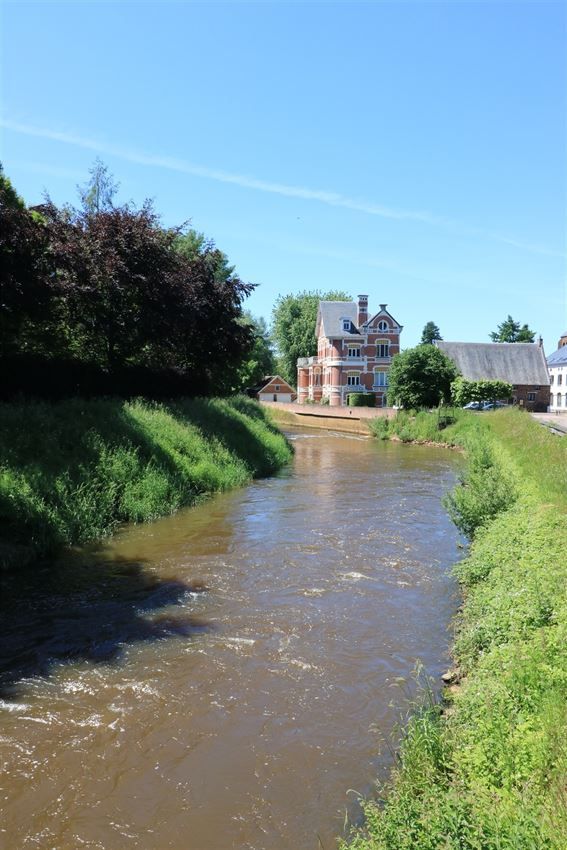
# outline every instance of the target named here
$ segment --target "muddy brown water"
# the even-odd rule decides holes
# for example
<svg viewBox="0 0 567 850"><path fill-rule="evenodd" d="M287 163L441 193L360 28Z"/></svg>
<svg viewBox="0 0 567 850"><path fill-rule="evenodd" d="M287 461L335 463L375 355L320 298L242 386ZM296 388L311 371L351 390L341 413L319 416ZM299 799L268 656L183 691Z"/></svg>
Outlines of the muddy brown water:
<svg viewBox="0 0 567 850"><path fill-rule="evenodd" d="M448 569L458 556L458 538L440 503L454 480L459 458L445 450L391 444L314 432L294 434L295 460L283 473L149 525L126 528L101 549L71 554L46 570L4 578L0 603L2 618L0 716L1 794L0 846L5 850L21 848L143 850L333 850L346 820L359 818L357 794L371 794L376 777L388 775L393 730L413 688L411 672L418 658L434 678L447 666L448 626L458 600Z"/></svg>

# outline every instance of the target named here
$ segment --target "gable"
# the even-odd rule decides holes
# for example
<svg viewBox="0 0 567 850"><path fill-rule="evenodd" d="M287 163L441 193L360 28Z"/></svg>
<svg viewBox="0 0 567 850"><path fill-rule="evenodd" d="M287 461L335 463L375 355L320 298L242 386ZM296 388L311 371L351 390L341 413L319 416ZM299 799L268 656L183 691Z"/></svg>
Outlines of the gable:
<svg viewBox="0 0 567 850"><path fill-rule="evenodd" d="M280 377L281 376L267 376L264 383L255 392L262 393L266 392L271 393L279 392L282 393L289 393L294 394L295 390L290 384ZM278 391L274 388L278 386Z"/></svg>

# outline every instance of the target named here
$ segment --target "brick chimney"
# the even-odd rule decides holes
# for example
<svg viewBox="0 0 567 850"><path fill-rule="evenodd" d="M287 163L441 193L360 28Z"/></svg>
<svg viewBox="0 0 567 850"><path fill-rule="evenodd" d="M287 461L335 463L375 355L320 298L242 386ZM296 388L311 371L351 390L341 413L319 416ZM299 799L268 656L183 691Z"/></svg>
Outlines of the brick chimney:
<svg viewBox="0 0 567 850"><path fill-rule="evenodd" d="M358 317L357 324L359 328L366 322L368 321L368 295L358 295Z"/></svg>

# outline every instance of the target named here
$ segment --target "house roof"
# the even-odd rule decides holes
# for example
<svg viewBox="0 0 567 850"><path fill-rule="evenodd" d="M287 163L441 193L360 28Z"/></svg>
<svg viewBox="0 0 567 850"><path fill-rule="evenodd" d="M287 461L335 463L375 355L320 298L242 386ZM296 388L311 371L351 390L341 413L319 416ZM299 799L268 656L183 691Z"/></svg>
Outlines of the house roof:
<svg viewBox="0 0 567 850"><path fill-rule="evenodd" d="M435 341L435 345L452 359L463 376L470 380L501 380L517 385L549 385L549 380L543 347L536 343L471 343L440 341Z"/></svg>
<svg viewBox="0 0 567 850"><path fill-rule="evenodd" d="M256 385L252 387L248 388L247 393L253 395L262 391L266 387L273 381L276 381L280 384L288 388L293 394L295 391L291 385L281 377L277 375L273 375L271 376L266 376Z"/></svg>
<svg viewBox="0 0 567 850"><path fill-rule="evenodd" d="M554 352L547 358L547 362L548 366L555 366L565 364L567 364L567 344L558 349ZM567 336L567 333L564 335Z"/></svg>
<svg viewBox="0 0 567 850"><path fill-rule="evenodd" d="M351 323L350 330L346 333L358 334L359 332L356 326L358 315L358 309L356 304L351 301L319 301L316 329L316 336L324 336L328 338L343 336L345 332L342 325L342 319L349 319Z"/></svg>

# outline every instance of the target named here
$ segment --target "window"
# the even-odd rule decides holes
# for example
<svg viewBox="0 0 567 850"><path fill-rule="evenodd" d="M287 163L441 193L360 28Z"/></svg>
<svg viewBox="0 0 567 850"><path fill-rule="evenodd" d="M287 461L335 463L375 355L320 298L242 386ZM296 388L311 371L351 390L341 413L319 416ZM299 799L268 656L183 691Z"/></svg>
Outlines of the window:
<svg viewBox="0 0 567 850"><path fill-rule="evenodd" d="M534 392L528 392L527 395L527 401L530 402L534 402L536 399L536 393Z"/></svg>
<svg viewBox="0 0 567 850"><path fill-rule="evenodd" d="M389 349L390 343L386 340L376 341L376 354L377 358L383 359L389 357Z"/></svg>
<svg viewBox="0 0 567 850"><path fill-rule="evenodd" d="M280 385L278 385L276 384L274 388L276 393L280 391Z"/></svg>
<svg viewBox="0 0 567 850"><path fill-rule="evenodd" d="M347 376L347 385L350 386L358 386L359 384L359 374L357 373L348 373Z"/></svg>
<svg viewBox="0 0 567 850"><path fill-rule="evenodd" d="M554 397L552 392L550 395L550 406L554 406Z"/></svg>
<svg viewBox="0 0 567 850"><path fill-rule="evenodd" d="M550 376L550 384L553 385L554 383L554 376L552 373Z"/></svg>
<svg viewBox="0 0 567 850"><path fill-rule="evenodd" d="M556 400L556 407L558 407L558 408L562 406L562 395L561 393L557 393Z"/></svg>
<svg viewBox="0 0 567 850"><path fill-rule="evenodd" d="M562 374L558 374L557 377L557 384L558 386L562 384Z"/></svg>
<svg viewBox="0 0 567 850"><path fill-rule="evenodd" d="M377 325L379 331L384 332L388 330L389 329L389 325L388 324L385 320L381 320L380 322L379 320L378 327Z"/></svg>
<svg viewBox="0 0 567 850"><path fill-rule="evenodd" d="M349 332L351 328L351 321L348 319L343 319L342 322L343 331L345 331Z"/></svg>
<svg viewBox="0 0 567 850"><path fill-rule="evenodd" d="M374 373L374 387L388 387L388 375L387 371L383 370L376 369Z"/></svg>
<svg viewBox="0 0 567 850"><path fill-rule="evenodd" d="M354 345L349 345L348 348L348 357L351 358L360 358L361 354L361 350L360 346Z"/></svg>

